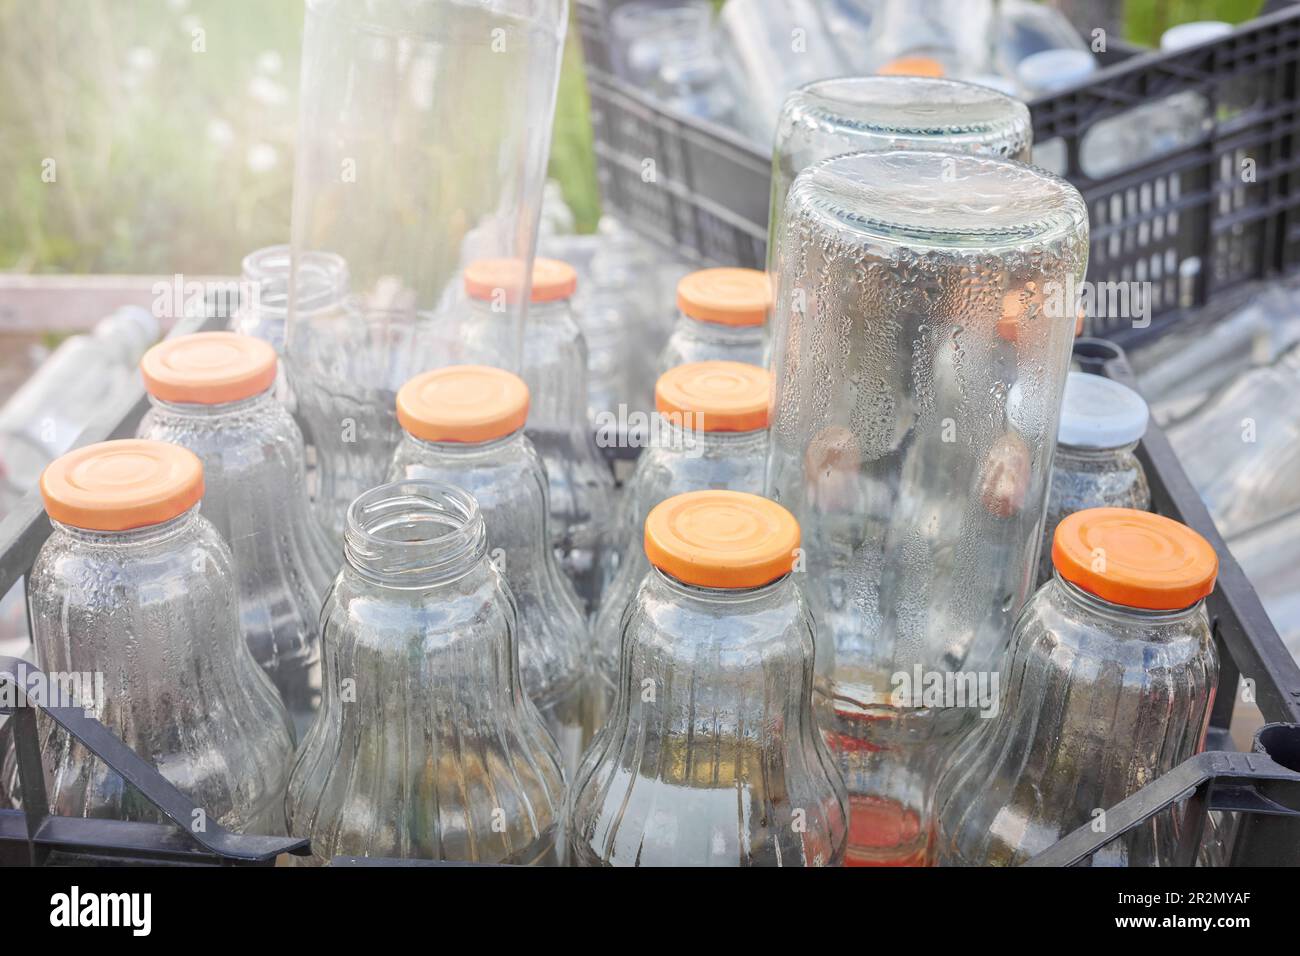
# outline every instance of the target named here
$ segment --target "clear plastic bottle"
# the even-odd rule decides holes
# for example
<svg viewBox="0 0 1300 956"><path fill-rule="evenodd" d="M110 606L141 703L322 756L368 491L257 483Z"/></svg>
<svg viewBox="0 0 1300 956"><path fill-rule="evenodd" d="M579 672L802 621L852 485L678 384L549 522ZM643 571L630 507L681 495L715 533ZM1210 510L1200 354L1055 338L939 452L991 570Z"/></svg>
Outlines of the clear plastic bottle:
<svg viewBox="0 0 1300 956"><path fill-rule="evenodd" d="M772 194L769 212L768 265L773 266L778 237L782 234L786 196L797 175L812 164L845 153L902 148L958 152L1023 160L1029 160L1033 130L1028 108L1018 100L990 88L947 79L901 76L867 76L825 79L801 87L790 94L782 106L773 149Z"/></svg>
<svg viewBox="0 0 1300 956"><path fill-rule="evenodd" d="M701 491L670 498L653 509L645 525L645 550L652 565L625 617L618 695L611 718L595 739L572 786L567 830L572 863L584 866L837 866L843 857L848 817L843 782L819 735L812 705L814 641L813 624L791 574L799 544L799 527L787 511L758 496L726 491Z"/></svg>
<svg viewBox="0 0 1300 956"><path fill-rule="evenodd" d="M285 357L291 386L318 458L317 516L341 543L346 510L355 497L381 480L401 433L393 414L395 391L414 375L445 362L437 334L440 319L458 311L458 278L466 262L491 255L531 261L536 239L567 14L566 0L312 0L306 5L291 236L293 269L302 270L312 252L338 255L347 265L350 293L337 309L303 311L296 300L305 283L293 279ZM523 322L524 302L507 305L517 324Z"/></svg>
<svg viewBox="0 0 1300 956"><path fill-rule="evenodd" d="M766 369L740 363L715 361L683 365L662 374L656 387L656 421L620 502L616 541L620 557L616 573L607 589L593 627L595 668L589 726L599 728L612 701L618 677L621 624L626 609L649 568L641 538L647 516L654 507L671 496L697 490L722 489L758 494L763 490L766 459L770 375Z"/></svg>
<svg viewBox="0 0 1300 956"><path fill-rule="evenodd" d="M1138 511L1106 508L1074 513L1059 525L1054 541L1055 576L1034 595L1018 621L1003 676L998 712L961 743L937 787L934 859L941 865L1018 865L1202 750L1218 677L1218 659L1203 599L1213 588L1218 566L1215 551L1201 536L1170 519ZM1094 865L1168 865L1179 819L1177 812L1160 814L1093 857Z"/></svg>
<svg viewBox="0 0 1300 956"><path fill-rule="evenodd" d="M770 283L766 274L758 270L734 268L714 268L692 272L681 279L677 287L677 318L672 332L658 360L659 375L683 364L713 360L724 360L763 366L767 364L767 320L772 301Z"/></svg>
<svg viewBox="0 0 1300 956"><path fill-rule="evenodd" d="M1040 559L1038 585L1052 578L1051 546L1056 527L1068 514L1092 508L1113 507L1145 511L1150 509L1150 491L1144 470L1134 452L1146 429L1150 411L1140 395L1123 385L1099 375L1073 371L1068 374L1058 431L1058 443L1053 460Z"/></svg>
<svg viewBox="0 0 1300 956"><path fill-rule="evenodd" d="M465 269L464 286L469 302L461 339L461 362L516 370L527 385L529 396L525 432L544 462L549 488L550 530L552 545L589 614L598 604L609 518L613 509L614 485L612 471L596 446L587 411L587 346L570 306L578 282L573 268L558 260L537 259L532 267L529 308L522 349L513 338L514 328L506 303L520 294L521 265L515 260L480 260Z"/></svg>
<svg viewBox="0 0 1300 956"><path fill-rule="evenodd" d="M546 480L543 465L522 427L529 412L529 389L519 377L503 370L478 366L453 366L419 375L398 391L397 414L405 432L390 468L388 480L431 479L456 486L473 495L486 527L490 559L505 578L518 611L517 646L523 685L559 744L567 773L573 771L584 746L582 708L589 640L588 625L579 600L549 547Z"/></svg>
<svg viewBox="0 0 1300 956"><path fill-rule="evenodd" d="M47 673L95 674L88 710L217 822L240 832L275 835L285 833L284 792L294 749L290 721L273 686L254 661L239 631L236 582L231 552L212 524L198 513L204 485L202 464L188 449L152 441L120 440L85 446L56 459L41 476L41 490L53 529L31 568L30 603L38 662ZM51 724L42 723L42 754L48 775L51 813L161 822L161 815L124 781Z"/></svg>
<svg viewBox="0 0 1300 956"><path fill-rule="evenodd" d="M774 390L767 490L801 521L809 569L801 578L822 635L835 647L835 719L827 738L840 757L855 808L850 862L885 865L919 860L929 828L928 799L938 754L974 719L970 707L918 705L896 696L898 674L985 674L998 666L1018 611L1032 588L1057 420L1077 315L1063 297L1082 280L1088 250L1087 207L1070 184L1015 161L924 151L863 152L828 160L804 170L790 192L777 261L772 363Z"/></svg>
<svg viewBox="0 0 1300 956"><path fill-rule="evenodd" d="M502 578L489 560L485 523L472 496L460 489L430 481L411 480L382 485L361 495L349 510L344 565L322 611L325 687L321 713L299 751L285 802L292 834L311 838L314 863L339 855L525 864L553 863L564 785L559 752L520 683L515 608Z"/></svg>
<svg viewBox="0 0 1300 956"><path fill-rule="evenodd" d="M262 340L230 332L209 332L167 339L147 352L140 365L152 406L138 428L138 437L175 444L193 451L204 464L205 490L203 511L231 548L238 590L240 626L254 658L275 683L301 740L320 705L319 613L337 561L322 531L310 514L304 475L303 439L291 416L272 394L278 366L274 349Z"/></svg>
<svg viewBox="0 0 1300 956"><path fill-rule="evenodd" d="M1228 540L1300 508L1300 373L1300 347L1293 347L1272 365L1247 372L1186 419L1167 430L1168 437L1186 473L1212 513L1219 530Z"/></svg>

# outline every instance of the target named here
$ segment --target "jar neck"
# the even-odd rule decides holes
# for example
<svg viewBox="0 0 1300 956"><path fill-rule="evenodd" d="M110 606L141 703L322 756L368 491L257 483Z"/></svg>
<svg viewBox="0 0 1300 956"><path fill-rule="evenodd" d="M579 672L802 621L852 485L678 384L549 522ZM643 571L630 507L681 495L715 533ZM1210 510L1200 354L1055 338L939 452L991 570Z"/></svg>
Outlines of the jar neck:
<svg viewBox="0 0 1300 956"><path fill-rule="evenodd" d="M555 321L563 318L570 308L570 299L560 299L540 302L533 301L528 304L527 319L528 324L540 324ZM476 313L502 320L513 320L518 317L519 309L516 303L503 301L498 304L490 300L470 299Z"/></svg>
<svg viewBox="0 0 1300 956"><path fill-rule="evenodd" d="M1152 610L1117 604L1086 591L1061 576L1058 570L1053 568L1053 582L1071 606L1089 615L1110 620L1138 621L1153 627L1166 624L1180 624L1199 614L1203 608L1204 601L1199 601L1188 607L1174 610Z"/></svg>
<svg viewBox="0 0 1300 956"><path fill-rule="evenodd" d="M787 574L761 586L742 588L712 588L687 583L652 565L651 569L658 586L668 591L678 603L703 603L715 606L719 604L739 605L780 598L791 585L791 575Z"/></svg>
<svg viewBox="0 0 1300 956"><path fill-rule="evenodd" d="M421 589L451 583L472 571L486 554L486 530L475 498L457 487L433 481L411 479L384 484L359 495L348 509L344 539L344 555L349 567L365 579L388 588Z"/></svg>
<svg viewBox="0 0 1300 956"><path fill-rule="evenodd" d="M656 412L655 417L660 427L658 436L651 435L650 446L673 452L688 451L714 453L725 455L739 455L766 442L768 433L766 428L741 432L721 431L707 431L687 426L688 422L675 420L675 416L667 416Z"/></svg>
<svg viewBox="0 0 1300 956"><path fill-rule="evenodd" d="M208 404L171 402L149 395L149 400L152 407L164 413L195 418L220 418L225 416L246 414L261 409L274 400L272 388L251 397L228 402Z"/></svg>
<svg viewBox="0 0 1300 956"><path fill-rule="evenodd" d="M737 325L701 320L679 313L679 328L693 337L717 342L738 343L752 343L761 341L764 333L764 324Z"/></svg>
<svg viewBox="0 0 1300 956"><path fill-rule="evenodd" d="M1134 442L1108 448L1094 448L1062 444L1057 444L1056 461L1077 461L1081 463L1094 464L1119 457L1126 457L1135 453L1137 442Z"/></svg>
<svg viewBox="0 0 1300 956"><path fill-rule="evenodd" d="M178 516L159 523L120 531L107 531L81 528L50 519L51 525L57 530L82 545L114 548L157 545L181 537L191 530L196 522L200 506L196 504Z"/></svg>
<svg viewBox="0 0 1300 956"><path fill-rule="evenodd" d="M293 256L288 245L279 245L256 250L242 261L241 280L241 310L269 324L282 324L287 317L292 297L297 311L302 314L324 310L336 306L346 294L349 280L346 263L341 257L332 253L303 250L296 256L296 282Z"/></svg>

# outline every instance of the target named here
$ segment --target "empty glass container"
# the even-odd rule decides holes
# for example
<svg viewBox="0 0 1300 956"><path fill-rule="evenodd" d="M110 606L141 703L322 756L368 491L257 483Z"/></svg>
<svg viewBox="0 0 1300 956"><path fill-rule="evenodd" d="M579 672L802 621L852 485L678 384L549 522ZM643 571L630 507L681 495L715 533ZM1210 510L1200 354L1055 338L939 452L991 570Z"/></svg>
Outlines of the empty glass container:
<svg viewBox="0 0 1300 956"><path fill-rule="evenodd" d="M530 401L525 431L545 463L549 488L550 530L552 544L589 613L599 599L603 555L614 490L612 473L596 446L587 413L587 350L584 336L573 315L571 301L577 282L574 268L558 260L537 259L532 268L525 342L521 351L514 339L515 326L506 305L519 294L521 265L517 260L480 260L465 270L464 285L469 302L461 336L461 362L516 369L528 387Z"/></svg>
<svg viewBox="0 0 1300 956"><path fill-rule="evenodd" d="M763 490L771 377L765 368L733 362L712 361L683 365L663 374L656 385L656 421L620 501L616 535L620 556L617 571L605 593L594 624L595 654L591 726L599 728L612 701L618 677L621 627L624 612L649 569L642 538L646 517L656 505L675 494L716 488L757 494Z"/></svg>
<svg viewBox="0 0 1300 956"><path fill-rule="evenodd" d="M689 273L679 281L676 294L678 313L673 330L659 358L658 369L660 374L684 364L714 360L723 360L767 366L767 319L771 304L771 289L767 274L758 270L733 268L714 268Z"/></svg>
<svg viewBox="0 0 1300 956"><path fill-rule="evenodd" d="M959 152L1029 161L1033 129L1028 108L1018 100L989 88L953 80L907 76L867 76L824 79L802 86L787 97L782 107L773 148L772 195L769 210L768 268L773 265L789 190L797 175L811 164L845 153L902 148Z"/></svg>
<svg viewBox="0 0 1300 956"><path fill-rule="evenodd" d="M1169 439L1189 478L1207 504L1221 533L1229 539L1300 508L1300 364L1300 347L1293 347L1272 365L1247 372L1205 404L1201 409L1167 431Z"/></svg>
<svg viewBox="0 0 1300 956"><path fill-rule="evenodd" d="M1130 388L1102 376L1073 371L1068 374L1058 430L1058 445L1053 459L1040 561L1038 583L1045 583L1052 575L1051 543L1058 523L1070 513L1098 507L1118 507L1144 511L1150 508L1150 492L1143 467L1134 455L1137 443L1146 431L1149 414L1145 400Z"/></svg>
<svg viewBox="0 0 1300 956"><path fill-rule="evenodd" d="M843 858L847 821L843 781L820 737L812 708L814 641L812 622L791 574L800 544L798 526L787 511L758 496L726 491L701 491L669 498L652 510L645 524L645 551L652 565L624 618L620 674L614 711L587 753L572 786L567 830L572 863L587 866L836 866Z"/></svg>
<svg viewBox="0 0 1300 956"><path fill-rule="evenodd" d="M349 510L344 564L322 612L325 683L321 713L298 753L285 801L291 834L311 838L314 863L340 855L524 864L553 863L564 783L559 752L519 681L516 609L502 578L489 559L485 523L471 495L459 489L422 479L382 485L361 495Z"/></svg>
<svg viewBox="0 0 1300 956"><path fill-rule="evenodd" d="M458 310L460 271L475 258L501 256L531 261L537 231L566 20L566 0L310 0L306 7L291 237L295 274L317 253L334 254L347 264L350 291L338 308L305 311L298 302L304 282L291 281L286 358L291 385L318 456L317 514L339 543L346 511L354 497L381 481L401 432L393 415L395 391L415 374L442 363L435 331L439 318ZM526 297L505 306L521 322Z"/></svg>
<svg viewBox="0 0 1300 956"><path fill-rule="evenodd" d="M1201 536L1168 518L1131 510L1105 508L1074 513L1059 524L1052 549L1057 574L1033 596L1019 619L1003 673L1001 705L994 718L976 728L955 753L937 788L933 852L937 863L952 865L1013 865L1023 862L1080 826L1106 827L1105 811L1202 749L1218 678L1218 661L1203 598L1213 589L1217 568L1216 552ZM1177 810L1163 813L1115 841L1093 857L1094 865L1144 866L1170 863L1181 815Z"/></svg>
<svg viewBox="0 0 1300 956"><path fill-rule="evenodd" d="M774 389L767 488L800 519L810 572L802 577L821 635L835 644L835 720L827 736L842 762L856 811L850 862L889 864L921 858L936 754L975 717L971 702L918 706L899 677L965 674L986 682L1008 643L1014 618L1033 587L1051 454L1077 314L1068 292L1081 282L1088 251L1087 212L1076 189L1055 177L1014 161L925 151L853 153L805 169L790 192L776 261L772 364ZM856 824L858 809L883 823L867 837Z"/></svg>
<svg viewBox="0 0 1300 956"><path fill-rule="evenodd" d="M490 559L507 582L518 611L517 646L523 685L559 744L568 772L573 772L585 741L582 730L582 699L589 639L587 621L578 599L549 546L546 479L542 462L522 428L529 411L529 389L519 377L503 370L478 366L453 366L419 375L397 393L397 414L405 433L389 470L389 480L409 478L432 479L459 487L473 496L486 527Z"/></svg>
<svg viewBox="0 0 1300 956"><path fill-rule="evenodd" d="M240 832L275 835L285 833L284 792L294 747L288 716L272 684L253 659L239 629L236 577L230 549L198 508L204 491L203 466L193 453L176 445L140 440L116 440L78 448L54 461L41 476L41 491L53 529L36 558L28 585L37 662L46 672L93 675L93 691L82 700L91 714L205 811L190 824L202 827L208 819ZM55 726L41 720L42 756L47 771L50 809L54 814L163 822L162 815L134 789Z"/></svg>
<svg viewBox="0 0 1300 956"><path fill-rule="evenodd" d="M146 352L140 366L152 406L139 426L138 437L183 446L196 454L203 463L205 483L203 513L231 547L239 601L240 628L255 659L276 685L301 738L320 705L319 613L337 561L319 526L311 518L305 485L303 439L291 416L272 394L278 365L274 349L263 340L230 332L208 332L167 339Z"/></svg>

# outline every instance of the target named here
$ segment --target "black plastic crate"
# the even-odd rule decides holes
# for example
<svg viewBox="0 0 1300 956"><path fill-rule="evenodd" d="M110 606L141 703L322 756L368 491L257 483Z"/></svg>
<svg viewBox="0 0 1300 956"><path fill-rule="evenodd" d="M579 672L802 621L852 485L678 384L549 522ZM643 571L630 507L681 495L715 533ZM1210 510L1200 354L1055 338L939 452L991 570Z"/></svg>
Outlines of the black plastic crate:
<svg viewBox="0 0 1300 956"><path fill-rule="evenodd" d="M1246 282L1285 273L1300 265L1300 193L1294 188L1300 156L1300 95L1296 70L1300 59L1300 5L1287 4L1221 39L1172 53L1140 52L1113 42L1098 74L1089 82L1031 102L1036 144L1061 139L1067 177L1079 188L1089 207L1092 231L1088 280L1093 283L1150 283L1151 322L1139 324L1119 316L1090 317L1089 332L1131 345L1157 334L1186 311ZM640 231L690 260L761 268L765 262L771 156L738 133L695 118L671 114L611 73L608 16L620 0L577 0L577 10L586 58L600 184L604 202ZM1133 108L1179 94L1196 94L1208 101L1212 121L1195 141L1142 165L1090 179L1080 167L1080 145L1091 129ZM1253 183L1242 182L1242 163L1253 162ZM1244 93L1251 98L1247 109L1229 109Z"/></svg>

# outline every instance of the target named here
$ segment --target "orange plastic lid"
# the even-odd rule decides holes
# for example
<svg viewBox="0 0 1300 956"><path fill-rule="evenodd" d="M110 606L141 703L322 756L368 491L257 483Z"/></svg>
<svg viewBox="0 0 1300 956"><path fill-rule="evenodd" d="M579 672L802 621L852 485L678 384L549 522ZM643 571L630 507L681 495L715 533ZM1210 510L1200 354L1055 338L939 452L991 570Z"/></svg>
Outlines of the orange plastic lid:
<svg viewBox="0 0 1300 956"><path fill-rule="evenodd" d="M1195 604L1213 590L1218 568L1218 557L1208 542L1195 531L1169 518L1131 509L1099 508L1072 513L1058 525L1053 539L1052 560L1062 578L1113 604L1152 610L1178 610Z"/></svg>
<svg viewBox="0 0 1300 956"><path fill-rule="evenodd" d="M441 368L417 376L401 386L396 399L397 418L402 427L414 437L433 442L477 443L500 438L519 430L526 422L529 406L529 390L524 381L513 373L495 367L466 365Z"/></svg>
<svg viewBox="0 0 1300 956"><path fill-rule="evenodd" d="M717 360L679 365L660 376L655 387L656 408L658 412L677 421L681 426L708 432L745 432L768 427L771 375L766 369L744 363Z"/></svg>
<svg viewBox="0 0 1300 956"><path fill-rule="evenodd" d="M52 462L41 475L40 486L47 515L62 524L93 531L122 531L159 524L183 514L201 500L204 490L203 466L197 456L181 446L155 441L131 439L102 442L71 451Z"/></svg>
<svg viewBox="0 0 1300 956"><path fill-rule="evenodd" d="M677 306L682 313L697 320L735 326L764 325L772 303L771 285L766 272L744 268L712 268L689 273L680 280L677 287Z"/></svg>
<svg viewBox="0 0 1300 956"><path fill-rule="evenodd" d="M229 332L218 331L197 333L164 340L150 348L141 359L140 366L146 388L151 395L166 402L212 405L249 398L271 389L276 377L277 357L273 347L261 339Z"/></svg>
<svg viewBox="0 0 1300 956"><path fill-rule="evenodd" d="M941 63L931 58L922 56L904 56L896 59L879 68L877 74L882 75L911 76L935 78L940 78L944 76L946 71Z"/></svg>
<svg viewBox="0 0 1300 956"><path fill-rule="evenodd" d="M476 260L466 268L463 279L466 292L471 298L488 301L499 295L504 295L507 302L515 303L519 300L523 277L522 260L506 258ZM536 303L567 299L576 292L577 276L575 271L569 264L554 259L536 258L533 265L530 301Z"/></svg>
<svg viewBox="0 0 1300 956"><path fill-rule="evenodd" d="M713 588L738 589L759 587L791 572L800 543L800 531L797 521L784 507L758 495L722 490L706 490L677 495L658 504L645 519L644 546L650 563L684 583Z"/></svg>

